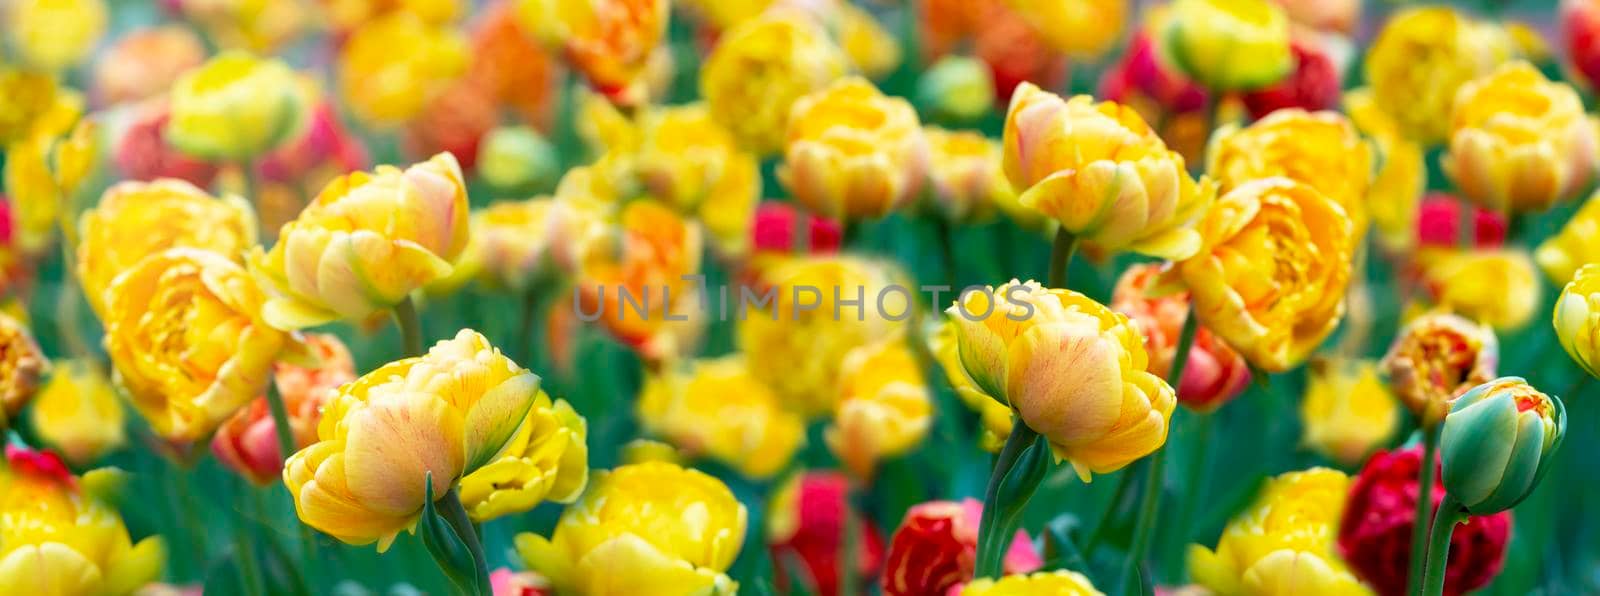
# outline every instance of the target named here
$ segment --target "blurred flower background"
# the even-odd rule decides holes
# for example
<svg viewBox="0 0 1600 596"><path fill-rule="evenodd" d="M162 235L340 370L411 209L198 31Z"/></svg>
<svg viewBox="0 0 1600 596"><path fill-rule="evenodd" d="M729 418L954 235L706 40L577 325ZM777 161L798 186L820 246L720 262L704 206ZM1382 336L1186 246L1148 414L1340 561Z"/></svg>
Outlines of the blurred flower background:
<svg viewBox="0 0 1600 596"><path fill-rule="evenodd" d="M1600 120L1600 1L1111 0L0 0L0 432L0 594L822 594L827 595L1600 593L1600 483L1582 461L1600 442Z"/></svg>

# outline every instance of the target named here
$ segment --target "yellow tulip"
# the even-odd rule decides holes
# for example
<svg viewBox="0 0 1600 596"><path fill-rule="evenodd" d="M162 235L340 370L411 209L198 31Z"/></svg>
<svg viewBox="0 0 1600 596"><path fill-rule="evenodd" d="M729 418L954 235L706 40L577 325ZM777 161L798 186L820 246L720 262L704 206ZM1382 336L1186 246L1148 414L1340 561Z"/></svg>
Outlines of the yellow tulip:
<svg viewBox="0 0 1600 596"><path fill-rule="evenodd" d="M546 197L522 201L499 201L472 214L469 252L474 252L481 263L483 277L495 287L522 292L549 273L552 267L550 261L549 215L553 202Z"/></svg>
<svg viewBox="0 0 1600 596"><path fill-rule="evenodd" d="M1392 251L1409 250L1416 243L1416 228L1420 202L1427 185L1427 170L1422 146L1400 133L1397 121L1377 105L1369 89L1349 91L1344 95L1344 108L1358 129L1371 138L1376 149L1377 169L1372 175L1365 199L1365 210L1376 229L1376 239Z"/></svg>
<svg viewBox="0 0 1600 596"><path fill-rule="evenodd" d="M394 306L423 285L449 275L468 241L468 212L466 187L460 168L452 154L444 153L403 170L390 166L379 166L373 173L355 172L332 180L295 220L284 225L271 252L255 248L247 258L252 272L278 293L267 303L264 315L271 324L286 329L297 329L339 320L362 320Z"/></svg>
<svg viewBox="0 0 1600 596"><path fill-rule="evenodd" d="M756 156L740 149L733 134L716 121L703 103L644 109L639 116L639 135L635 166L640 183L651 195L702 221L718 250L729 255L742 255L748 248L749 229L762 191L760 164Z"/></svg>
<svg viewBox="0 0 1600 596"><path fill-rule="evenodd" d="M975 131L951 131L935 127L925 127L924 134L929 150L928 174L932 201L941 216L950 221L964 223L985 220L993 214L998 195L1016 194L1005 176L1002 165L1003 152L999 143Z"/></svg>
<svg viewBox="0 0 1600 596"><path fill-rule="evenodd" d="M1131 3L1126 0L1075 0L1063 1L1041 0L1007 0L1006 4L1024 18L1043 39L1057 50L1077 58L1094 59L1104 54L1120 39L1128 18Z"/></svg>
<svg viewBox="0 0 1600 596"><path fill-rule="evenodd" d="M851 76L795 101L790 114L783 162L777 176L794 197L813 212L840 219L870 219L885 216L910 202L920 192L927 167L927 148L915 110L905 99L886 97L867 80Z"/></svg>
<svg viewBox="0 0 1600 596"><path fill-rule="evenodd" d="M1377 105L1392 115L1404 135L1424 145L1431 145L1446 139L1452 127L1450 120L1442 115L1449 114L1459 88L1471 80L1488 73L1512 55L1512 42L1502 29L1491 23L1475 21L1448 6L1423 6L1403 9L1392 15L1379 32L1363 62L1367 81Z"/></svg>
<svg viewBox="0 0 1600 596"><path fill-rule="evenodd" d="M825 431L824 438L827 445L845 467L858 478L870 480L880 460L902 455L919 446L928 433L931 424L932 406L920 365L903 338L893 335L887 339L852 350L841 366L840 397L832 422Z"/></svg>
<svg viewBox="0 0 1600 596"><path fill-rule="evenodd" d="M1148 357L1140 331L1128 318L1074 291L1044 288L1036 282L1013 282L968 293L945 312L955 324L961 366L981 390L1012 405L1023 423L1049 440L1057 461L1070 461L1080 478L1087 482L1093 473L1111 473L1161 447L1166 439L1171 415L1176 403L1174 391L1166 382L1147 371Z"/></svg>
<svg viewBox="0 0 1600 596"><path fill-rule="evenodd" d="M428 24L410 13L398 12L366 22L354 30L339 53L338 82L341 93L354 113L363 120L378 126L393 126L413 119L467 69L469 56L467 42L462 34L446 26Z"/></svg>
<svg viewBox="0 0 1600 596"><path fill-rule="evenodd" d="M666 595L733 594L739 586L725 573L742 546L747 526L747 511L722 482L704 473L662 461L621 466L609 472L597 472L592 484L581 500L567 508L549 539L528 532L516 536L516 548L529 568L548 578L558 591L598 596L620 596L645 593Z"/></svg>
<svg viewBox="0 0 1600 596"><path fill-rule="evenodd" d="M1486 323L1497 330L1506 331L1520 329L1532 319L1538 306L1542 288L1534 262L1526 251L1518 249L1450 251L1427 258L1422 266L1422 283L1432 303L1475 321Z"/></svg>
<svg viewBox="0 0 1600 596"><path fill-rule="evenodd" d="M102 455L124 445L124 412L111 383L95 364L81 359L58 363L50 380L39 392L31 412L33 430L44 442L60 450L68 460L80 465L94 462Z"/></svg>
<svg viewBox="0 0 1600 596"><path fill-rule="evenodd" d="M229 415L265 391L273 362L290 343L290 337L264 322L261 308L267 298L242 267L213 252L185 248L172 248L146 257L116 278L105 292L105 348L115 368L115 379L158 436L180 446L207 438Z"/></svg>
<svg viewBox="0 0 1600 596"><path fill-rule="evenodd" d="M1587 199L1582 207L1567 220L1559 232L1546 238L1534 252L1534 259L1552 283L1563 284L1572 279L1577 271L1587 263L1600 262L1600 192L1596 192Z"/></svg>
<svg viewBox="0 0 1600 596"><path fill-rule="evenodd" d="M83 61L94 49L106 29L108 12L105 0L18 0L10 3L3 20L6 24L8 41L24 63L51 71L63 71Z"/></svg>
<svg viewBox="0 0 1600 596"><path fill-rule="evenodd" d="M1399 423L1399 409L1395 399L1378 375L1377 367L1372 361L1333 360L1313 361L1300 411L1301 422L1304 430L1303 443L1322 455L1346 465L1356 465L1393 435Z"/></svg>
<svg viewBox="0 0 1600 596"><path fill-rule="evenodd" d="M242 264L245 251L256 245L257 223L250 205L242 199L231 195L215 198L187 182L174 179L161 179L151 182L130 181L119 183L106 190L95 207L85 210L79 217L79 241L76 258L76 271L88 303L100 315L105 316L105 291L116 277L145 257L167 249L181 247L207 250Z"/></svg>
<svg viewBox="0 0 1600 596"><path fill-rule="evenodd" d="M77 190L93 169L97 152L97 125L91 120L77 118L81 112L81 99L74 95L65 95L53 110L42 117L55 122L36 124L34 135L8 145L4 167L4 183L14 205L18 231L17 245L25 252L37 253L46 248L59 227L62 210L70 204Z"/></svg>
<svg viewBox="0 0 1600 596"><path fill-rule="evenodd" d="M1194 257L1177 264L1177 271L1190 291L1194 312L1201 324L1235 348L1256 367L1273 373L1288 370L1305 359L1337 326L1344 312L1344 298L1350 275L1353 244L1351 220L1338 204L1307 184L1287 178L1275 177L1244 183L1221 197L1199 226L1204 245Z"/></svg>
<svg viewBox="0 0 1600 596"><path fill-rule="evenodd" d="M805 431L803 419L796 413L784 409L778 395L751 374L744 358L738 354L725 357L694 361L685 368L671 367L662 373L649 375L639 396L637 411L641 424L646 430L675 444L691 455L709 456L752 478L769 478L787 466L804 440Z"/></svg>
<svg viewBox="0 0 1600 596"><path fill-rule="evenodd" d="M962 403L979 415L982 431L980 446L989 452L998 452L1011 431L1014 422L1011 409L1007 404L984 392L967 373L961 364L955 321L947 318L939 327L939 331L930 339L931 349L951 386Z"/></svg>
<svg viewBox="0 0 1600 596"><path fill-rule="evenodd" d="M1472 388L1496 378L1499 361L1498 341L1489 327L1447 312L1435 312L1422 315L1412 320L1402 328L1381 364L1394 390L1421 425L1431 428L1441 422L1450 409L1453 400Z"/></svg>
<svg viewBox="0 0 1600 596"><path fill-rule="evenodd" d="M1224 595L1292 593L1314 595L1358 595L1371 593L1336 555L1334 543L1350 482L1346 474L1326 468L1314 468L1305 471L1285 473L1269 480L1252 505L1228 522L1214 551L1199 545L1189 546L1188 563L1190 575L1197 583L1215 593Z"/></svg>
<svg viewBox="0 0 1600 596"><path fill-rule="evenodd" d="M0 538L0 591L9 594L101 594L120 596L131 594L161 577L166 555L164 543L158 535L133 543L120 515L111 504L103 502L97 493L119 481L120 472L108 468L89 472L80 477L73 476L53 453L7 447L8 465L0 469Z"/></svg>
<svg viewBox="0 0 1600 596"><path fill-rule="evenodd" d="M1094 587L1088 578L1077 572L1065 570L1035 572L1027 575L1012 575L1003 577L998 580L986 578L978 579L967 584L960 590L960 596L1099 596L1104 594Z"/></svg>
<svg viewBox="0 0 1600 596"><path fill-rule="evenodd" d="M1218 182L1223 193L1252 180L1276 176L1287 177L1309 185L1339 204L1354 223L1354 238L1363 238L1367 226L1366 201L1372 176L1373 158L1371 149L1346 116L1332 111L1308 112L1298 108L1278 110L1246 127L1226 125L1213 134L1209 147L1207 170Z"/></svg>
<svg viewBox="0 0 1600 596"><path fill-rule="evenodd" d="M741 24L724 33L705 61L700 73L699 88L713 117L730 131L745 148L760 155L768 155L783 149L792 105L801 97L824 87L844 73L847 62L842 52L829 38L826 32L807 15L799 11L779 10Z"/></svg>
<svg viewBox="0 0 1600 596"><path fill-rule="evenodd" d="M0 426L10 426L6 422L17 414L32 399L41 379L49 369L49 362L29 330L22 321L0 311Z"/></svg>
<svg viewBox="0 0 1600 596"><path fill-rule="evenodd" d="M902 62L900 40L882 25L871 13L851 2L835 2L832 7L830 28L841 49L855 70L872 79L879 80L888 75Z"/></svg>
<svg viewBox="0 0 1600 596"><path fill-rule="evenodd" d="M275 0L189 0L174 4L187 20L199 26L219 48L238 49L267 54L276 54L303 32L312 16L307 2Z"/></svg>
<svg viewBox="0 0 1600 596"><path fill-rule="evenodd" d="M290 68L280 60L258 58L245 52L229 51L215 57L202 66L186 73L174 84L170 102L171 117L166 128L166 138L181 151L204 159L239 161L262 155L293 139L304 126L307 112L306 100Z"/></svg>
<svg viewBox="0 0 1600 596"><path fill-rule="evenodd" d="M1095 247L1110 251L1128 250L1169 259L1185 259L1199 249L1202 240L1193 227L1214 200L1215 184L1204 178L1197 182L1187 174L1183 158L1169 149L1133 109L1113 102L1096 103L1086 95L1066 100L1026 82L1014 91L1004 127L1004 169L1011 183L1020 193L1018 201L1058 221L1066 231Z"/></svg>
<svg viewBox="0 0 1600 596"><path fill-rule="evenodd" d="M463 504L479 519L530 508L544 499L571 500L584 488L587 461L583 421L562 402L551 403L539 390L539 378L499 353L482 335L464 328L454 338L438 342L425 355L391 362L342 387L325 408L317 430L318 441L287 459L282 474L302 522L352 545L378 543L379 552L386 550L401 530L413 529L425 505L426 479L431 472L434 495L442 495L461 479Z"/></svg>
<svg viewBox="0 0 1600 596"><path fill-rule="evenodd" d="M1592 375L1600 376L1600 264L1591 263L1580 268L1571 281L1564 288L1555 305L1553 321L1559 341L1565 350L1579 366Z"/></svg>
<svg viewBox="0 0 1600 596"><path fill-rule="evenodd" d="M561 48L568 61L585 76L594 88L618 103L639 104L648 99L642 78L653 53L664 38L667 30L669 1L665 0L519 0L517 16L525 28L538 34L548 42Z"/></svg>
<svg viewBox="0 0 1600 596"><path fill-rule="evenodd" d="M71 93L59 88L53 76L45 73L15 68L0 63L0 145L7 145L32 133L47 113L55 110L64 99L72 97Z"/></svg>
<svg viewBox="0 0 1600 596"><path fill-rule="evenodd" d="M1466 198L1491 210L1516 212L1542 211L1586 188L1593 177L1598 143L1596 125L1588 116L1576 91L1567 83L1549 81L1529 63L1518 61L1504 64L1493 72L1463 85L1457 93L1451 117L1451 133L1448 153L1440 160L1444 170Z"/></svg>
<svg viewBox="0 0 1600 596"><path fill-rule="evenodd" d="M1170 16L1158 38L1163 57L1193 80L1216 92L1257 89L1276 83L1292 71L1294 64L1290 50L1290 23L1287 15L1278 3L1267 0L1176 0L1170 7Z"/></svg>

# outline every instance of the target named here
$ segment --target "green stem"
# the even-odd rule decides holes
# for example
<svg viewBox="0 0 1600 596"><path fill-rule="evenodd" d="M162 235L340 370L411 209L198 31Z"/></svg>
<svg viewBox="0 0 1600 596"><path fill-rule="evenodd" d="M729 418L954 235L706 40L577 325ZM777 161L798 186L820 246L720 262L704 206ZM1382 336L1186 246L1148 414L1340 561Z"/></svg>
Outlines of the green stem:
<svg viewBox="0 0 1600 596"><path fill-rule="evenodd" d="M522 308L517 347L521 365L530 368L536 368L533 361L535 321L541 309L542 300L540 284L534 283L523 293Z"/></svg>
<svg viewBox="0 0 1600 596"><path fill-rule="evenodd" d="M1087 556L1093 553L1111 526L1111 519L1117 510L1131 486L1134 476L1131 471L1124 470L1120 474L1119 481L1094 530L1085 544L1084 552Z"/></svg>
<svg viewBox="0 0 1600 596"><path fill-rule="evenodd" d="M394 307L393 315L403 337L404 357L413 357L423 355L422 339L420 319L411 297L407 297Z"/></svg>
<svg viewBox="0 0 1600 596"><path fill-rule="evenodd" d="M479 594L487 596L490 592L490 585L488 576L487 561L480 539L460 499L456 488L452 486L436 503L440 513L446 522L450 525L466 544L473 559Z"/></svg>
<svg viewBox="0 0 1600 596"><path fill-rule="evenodd" d="M1183 500L1178 528L1182 533L1177 543L1180 549L1195 535L1195 506L1205 499L1207 472L1209 466L1210 448L1215 422L1214 412L1198 412L1194 423L1195 433L1192 456L1184 488L1189 497Z"/></svg>
<svg viewBox="0 0 1600 596"><path fill-rule="evenodd" d="M240 512L240 525L235 532L235 552L242 581L247 594L266 593L267 589L262 577L255 551L255 537L252 528L253 523L262 516L263 506L259 495L255 488L246 481L240 481L239 484L244 492L248 493L247 500L252 508L250 512Z"/></svg>
<svg viewBox="0 0 1600 596"><path fill-rule="evenodd" d="M278 460L281 466L291 454L297 451L293 437L292 430L283 398L276 389L273 383L269 380L265 395L274 424L277 443L280 451Z"/></svg>
<svg viewBox="0 0 1600 596"><path fill-rule="evenodd" d="M838 564L839 564L837 594L844 596L855 596L860 593L860 585L858 569L859 561L859 547L858 542L860 521L849 504L854 500L847 497L843 522L840 527L842 531Z"/></svg>
<svg viewBox="0 0 1600 596"><path fill-rule="evenodd" d="M1451 537L1456 524L1466 517L1459 501L1447 494L1441 503L1433 522L1427 552L1427 562L1421 594L1428 596L1437 596L1443 593ZM1413 589L1410 594L1419 594Z"/></svg>
<svg viewBox="0 0 1600 596"><path fill-rule="evenodd" d="M1427 550L1432 489L1435 473L1434 461L1437 449L1438 438L1437 429L1424 427L1422 431L1423 437L1423 457L1418 476L1418 491L1415 505L1408 580L1408 593L1414 594L1421 587Z"/></svg>
<svg viewBox="0 0 1600 596"><path fill-rule="evenodd" d="M1159 510L1159 505L1164 487L1164 466L1165 452L1164 445L1151 454L1147 469L1147 475L1138 513L1133 542L1125 560L1121 580L1125 588L1130 578L1138 574L1152 537ZM1197 318L1191 310L1186 313L1185 320L1174 354L1174 360L1168 376L1168 384L1176 388L1180 385L1198 327Z"/></svg>
<svg viewBox="0 0 1600 596"><path fill-rule="evenodd" d="M1057 229L1054 239L1047 277L1047 287L1054 289L1065 289L1068 278L1068 268L1078 246L1077 237L1063 227Z"/></svg>
<svg viewBox="0 0 1600 596"><path fill-rule="evenodd" d="M1012 429L997 459L986 492L980 526L974 578L997 578L1001 575L1005 550L1009 545L1009 538L1013 533L1015 516L1001 516L1003 509L1013 504L999 503L999 492L1006 477L1015 465L1019 457L1035 440L1039 435L1015 416Z"/></svg>
<svg viewBox="0 0 1600 596"><path fill-rule="evenodd" d="M957 283L956 260L954 249L952 225L941 216L935 215L933 219L938 237L945 275L945 283L953 290L958 289ZM940 305L934 305L936 309Z"/></svg>

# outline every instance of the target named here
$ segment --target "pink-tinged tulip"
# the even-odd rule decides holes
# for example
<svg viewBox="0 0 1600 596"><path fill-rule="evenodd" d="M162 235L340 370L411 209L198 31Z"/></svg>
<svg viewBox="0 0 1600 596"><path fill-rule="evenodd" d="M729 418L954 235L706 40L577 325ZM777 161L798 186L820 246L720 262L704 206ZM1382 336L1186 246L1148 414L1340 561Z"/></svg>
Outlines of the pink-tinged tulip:
<svg viewBox="0 0 1600 596"><path fill-rule="evenodd" d="M790 110L783 163L778 172L779 179L801 203L814 212L841 219L871 219L884 216L913 200L921 190L928 165L927 147L915 110L906 100L885 96L867 80L852 76L797 100Z"/></svg>
<svg viewBox="0 0 1600 596"><path fill-rule="evenodd" d="M306 337L306 344L316 361L314 366L303 366L281 361L275 364L274 380L279 394L284 402L296 448L306 447L313 442L323 406L331 399L340 385L355 380L354 362L348 350L335 335L313 334ZM276 428L266 398L259 398L238 412L220 427L211 442L211 450L223 464L260 486L271 484L280 478L284 457L280 452L276 437Z"/></svg>
<svg viewBox="0 0 1600 596"><path fill-rule="evenodd" d="M769 548L775 561L779 588L788 594L790 581L798 583L809 593L830 596L838 594L843 532L847 516L860 516L849 500L850 481L847 476L834 472L818 471L800 473L784 484L773 498L768 514L767 537ZM856 522L856 578L876 577L884 555L884 537L869 519ZM793 561L798 565L786 565L785 561Z"/></svg>
<svg viewBox="0 0 1600 596"><path fill-rule="evenodd" d="M115 164L124 177L130 180L152 181L161 178L176 178L203 187L209 186L217 173L217 167L210 163L190 157L176 149L166 138L166 127L171 115L166 101L158 99L147 105L139 107L120 139L113 148Z"/></svg>
<svg viewBox="0 0 1600 596"><path fill-rule="evenodd" d="M1139 264L1126 270L1114 289L1111 307L1139 323L1150 358L1148 371L1162 378L1167 378L1175 356L1179 335L1190 310L1187 292L1154 297L1150 296L1151 287L1161 275L1160 264ZM1177 391L1178 403L1200 411L1210 411L1233 399L1247 387L1252 377L1244 358L1205 328L1198 328Z"/></svg>
<svg viewBox="0 0 1600 596"><path fill-rule="evenodd" d="M885 564L881 586L885 596L916 596L941 595L973 579L978 533L984 504L971 498L960 502L934 501L920 504L911 508L892 537ZM1003 569L1006 574L1028 573L1041 568L1043 561L1025 531L1019 529L1004 557Z"/></svg>
<svg viewBox="0 0 1600 596"><path fill-rule="evenodd" d="M106 105L145 100L167 92L183 72L204 63L206 51L201 39L190 29L176 24L132 30L105 49L93 67L93 90L99 102Z"/></svg>

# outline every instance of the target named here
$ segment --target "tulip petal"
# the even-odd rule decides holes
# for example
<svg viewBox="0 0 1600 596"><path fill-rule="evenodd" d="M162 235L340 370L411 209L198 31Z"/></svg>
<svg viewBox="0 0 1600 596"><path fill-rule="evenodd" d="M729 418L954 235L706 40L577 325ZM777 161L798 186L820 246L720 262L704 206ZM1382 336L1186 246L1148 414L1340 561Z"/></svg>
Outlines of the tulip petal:
<svg viewBox="0 0 1600 596"><path fill-rule="evenodd" d="M462 474L469 474L496 458L525 421L539 394L540 377L531 373L526 373L509 379L484 393L467 413L464 429L464 441L465 465Z"/></svg>
<svg viewBox="0 0 1600 596"><path fill-rule="evenodd" d="M1507 462L1511 459L1512 442L1501 440L1489 440L1488 437L1513 437L1517 431L1518 423L1516 405L1509 393L1501 393L1467 405L1452 412L1447 416L1440 441L1441 460L1443 464L1443 481L1450 493L1470 509L1485 501L1501 482L1504 469L1501 463L1497 469L1485 469L1478 466L1451 464L1451 462Z"/></svg>

